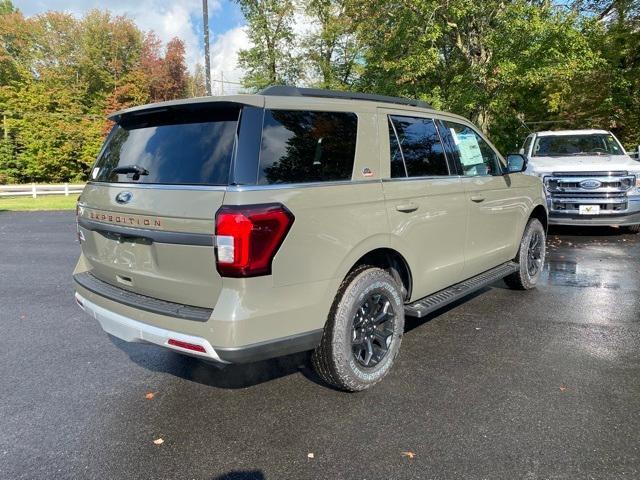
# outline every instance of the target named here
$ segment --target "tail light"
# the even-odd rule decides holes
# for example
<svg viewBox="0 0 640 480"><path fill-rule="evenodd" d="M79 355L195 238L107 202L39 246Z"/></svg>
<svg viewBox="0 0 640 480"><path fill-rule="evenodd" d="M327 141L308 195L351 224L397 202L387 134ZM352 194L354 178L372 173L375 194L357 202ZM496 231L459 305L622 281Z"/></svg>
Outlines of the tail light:
<svg viewBox="0 0 640 480"><path fill-rule="evenodd" d="M295 217L282 204L264 204L244 206L224 206L219 209L216 215L216 257L217 269L222 277L250 277L271 274L272 261L293 223Z"/></svg>

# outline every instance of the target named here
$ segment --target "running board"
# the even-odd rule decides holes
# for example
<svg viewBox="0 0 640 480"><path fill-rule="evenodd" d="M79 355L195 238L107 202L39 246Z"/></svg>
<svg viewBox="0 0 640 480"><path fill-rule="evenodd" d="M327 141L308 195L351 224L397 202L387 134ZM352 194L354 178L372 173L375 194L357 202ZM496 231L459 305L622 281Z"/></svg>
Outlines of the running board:
<svg viewBox="0 0 640 480"><path fill-rule="evenodd" d="M460 299L517 271L519 267L517 263L510 261L492 269L428 296L409 304L405 304L405 313L410 316L421 318L432 312Z"/></svg>

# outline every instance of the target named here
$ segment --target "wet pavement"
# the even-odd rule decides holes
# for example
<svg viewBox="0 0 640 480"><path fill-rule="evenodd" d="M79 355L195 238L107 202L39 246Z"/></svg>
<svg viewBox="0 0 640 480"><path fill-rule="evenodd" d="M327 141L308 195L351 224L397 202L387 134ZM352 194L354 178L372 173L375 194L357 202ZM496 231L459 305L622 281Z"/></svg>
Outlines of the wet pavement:
<svg viewBox="0 0 640 480"><path fill-rule="evenodd" d="M308 478L415 479L637 479L640 475L640 238L612 228L554 228L550 233L547 264L542 284L532 292L513 292L500 282L423 320L409 320L398 363L385 381L369 392L349 395L323 387L309 368L304 354L257 364L219 369L155 347L112 340L74 304L70 275L79 251L74 239L73 213L0 213L0 479L93 478L304 479Z"/></svg>

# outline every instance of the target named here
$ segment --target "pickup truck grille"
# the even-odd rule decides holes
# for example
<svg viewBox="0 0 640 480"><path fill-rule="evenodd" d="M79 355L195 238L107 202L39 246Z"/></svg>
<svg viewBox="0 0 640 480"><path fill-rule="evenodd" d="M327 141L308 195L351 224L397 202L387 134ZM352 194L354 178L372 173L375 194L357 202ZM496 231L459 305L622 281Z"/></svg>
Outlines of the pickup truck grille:
<svg viewBox="0 0 640 480"><path fill-rule="evenodd" d="M581 205L599 205L601 214L625 212L628 207L627 192L635 186L635 176L625 171L617 171L615 172L556 172L544 178L545 189L550 200L550 211L557 213L578 213Z"/></svg>

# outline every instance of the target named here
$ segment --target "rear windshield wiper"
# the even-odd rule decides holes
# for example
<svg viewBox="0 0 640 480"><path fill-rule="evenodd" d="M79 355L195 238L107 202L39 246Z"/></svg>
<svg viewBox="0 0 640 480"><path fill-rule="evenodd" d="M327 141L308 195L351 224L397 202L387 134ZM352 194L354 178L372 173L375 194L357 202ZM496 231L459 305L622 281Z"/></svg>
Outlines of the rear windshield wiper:
<svg viewBox="0 0 640 480"><path fill-rule="evenodd" d="M116 167L111 170L110 174L133 174L133 180L138 180L141 175L149 175L149 171L142 167L137 165L127 165L123 166Z"/></svg>

